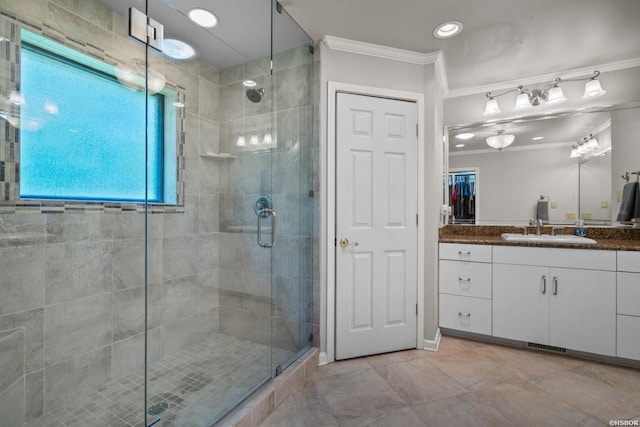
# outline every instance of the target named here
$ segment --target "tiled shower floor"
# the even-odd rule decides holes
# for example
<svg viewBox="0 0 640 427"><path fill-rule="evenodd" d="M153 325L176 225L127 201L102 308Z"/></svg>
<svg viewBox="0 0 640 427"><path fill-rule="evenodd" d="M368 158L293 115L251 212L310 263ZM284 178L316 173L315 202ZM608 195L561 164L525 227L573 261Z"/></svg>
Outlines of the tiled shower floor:
<svg viewBox="0 0 640 427"><path fill-rule="evenodd" d="M271 347L222 334L218 334L212 338L187 348L164 360L153 363L149 369L148 407L164 402L170 406L155 418L149 417L149 423L158 417L163 420L163 427L192 427L208 426L271 374ZM89 427L108 426L121 427L132 426L141 427L145 425L142 419L143 406L144 378L139 375L130 375L110 382L87 394L83 395L68 403L49 410L36 420L28 424L29 427L43 426L68 427L76 426ZM295 354L290 351L274 348L274 360L286 360Z"/></svg>

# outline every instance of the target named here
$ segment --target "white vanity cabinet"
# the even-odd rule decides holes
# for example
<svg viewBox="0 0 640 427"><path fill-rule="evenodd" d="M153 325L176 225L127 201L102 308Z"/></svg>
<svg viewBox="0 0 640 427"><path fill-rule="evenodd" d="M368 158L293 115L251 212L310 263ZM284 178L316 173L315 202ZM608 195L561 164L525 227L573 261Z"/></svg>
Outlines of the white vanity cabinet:
<svg viewBox="0 0 640 427"><path fill-rule="evenodd" d="M440 243L439 248L439 322L441 327L482 334L491 335L491 273L492 247L485 245L469 245Z"/></svg>
<svg viewBox="0 0 640 427"><path fill-rule="evenodd" d="M614 251L496 246L493 249L493 305L492 310L493 336L611 356L616 356L616 255Z"/></svg>
<svg viewBox="0 0 640 427"><path fill-rule="evenodd" d="M640 360L640 252L626 251L618 251L617 257L617 356L623 358Z"/></svg>

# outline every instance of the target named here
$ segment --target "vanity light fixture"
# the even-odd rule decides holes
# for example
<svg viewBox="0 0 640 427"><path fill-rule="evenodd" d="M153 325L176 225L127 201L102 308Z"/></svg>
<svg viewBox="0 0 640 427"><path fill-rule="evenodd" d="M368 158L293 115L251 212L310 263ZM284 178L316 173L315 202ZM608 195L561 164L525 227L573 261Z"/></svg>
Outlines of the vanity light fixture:
<svg viewBox="0 0 640 427"><path fill-rule="evenodd" d="M458 21L448 21L439 25L434 29L433 34L435 38L442 39L450 38L455 36L461 32L463 28L463 24Z"/></svg>
<svg viewBox="0 0 640 427"><path fill-rule="evenodd" d="M518 91L519 93L516 98L514 110L521 110L528 109L543 103L556 104L561 103L567 100L559 83L574 81L586 81L583 99L594 99L606 94L606 90L602 89L601 83L597 79L600 73L597 69L591 76L586 77L565 79L557 78L552 82L539 89L529 89L519 86L495 95L488 91L485 95L488 99L486 103L484 115L488 116L491 115L499 114L501 111L498 105L497 98L512 92Z"/></svg>
<svg viewBox="0 0 640 427"><path fill-rule="evenodd" d="M600 146L596 138L595 138L590 133L589 137L585 137L575 145L572 146L572 150L569 158L578 158L584 156L593 152L599 148Z"/></svg>
<svg viewBox="0 0 640 427"><path fill-rule="evenodd" d="M219 20L217 16L213 13L205 9L201 8L193 8L188 13L188 17L195 23L200 26L204 28L213 28L218 24Z"/></svg>
<svg viewBox="0 0 640 427"><path fill-rule="evenodd" d="M239 136L237 140L235 145L239 147L243 147L246 146L246 141L244 136Z"/></svg>
<svg viewBox="0 0 640 427"><path fill-rule="evenodd" d="M497 134L486 138L486 141L489 146L496 149L500 151L504 148L512 144L515 138L514 134L505 134L503 129L497 131Z"/></svg>

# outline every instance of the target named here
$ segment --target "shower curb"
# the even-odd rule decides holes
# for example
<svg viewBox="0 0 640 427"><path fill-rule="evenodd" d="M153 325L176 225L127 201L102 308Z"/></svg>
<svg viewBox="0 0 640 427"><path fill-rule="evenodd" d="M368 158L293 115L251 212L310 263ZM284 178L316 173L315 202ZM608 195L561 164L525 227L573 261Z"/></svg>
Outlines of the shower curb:
<svg viewBox="0 0 640 427"><path fill-rule="evenodd" d="M218 425L226 427L257 427L283 402L292 394L305 388L307 380L318 367L319 359L319 348L312 347L293 363L279 376L271 380L256 392L243 404L237 409L222 420Z"/></svg>

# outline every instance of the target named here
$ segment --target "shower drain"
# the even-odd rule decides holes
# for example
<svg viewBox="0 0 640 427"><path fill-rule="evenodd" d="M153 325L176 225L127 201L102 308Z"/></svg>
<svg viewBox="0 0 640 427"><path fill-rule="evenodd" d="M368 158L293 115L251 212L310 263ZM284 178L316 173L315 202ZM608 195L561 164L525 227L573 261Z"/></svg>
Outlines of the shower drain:
<svg viewBox="0 0 640 427"><path fill-rule="evenodd" d="M147 411L149 415L158 415L162 413L166 410L167 410L169 406L168 403L164 402L160 402L150 407Z"/></svg>

